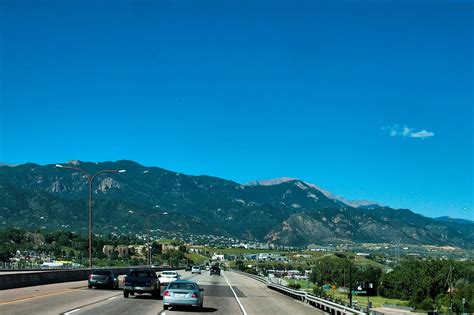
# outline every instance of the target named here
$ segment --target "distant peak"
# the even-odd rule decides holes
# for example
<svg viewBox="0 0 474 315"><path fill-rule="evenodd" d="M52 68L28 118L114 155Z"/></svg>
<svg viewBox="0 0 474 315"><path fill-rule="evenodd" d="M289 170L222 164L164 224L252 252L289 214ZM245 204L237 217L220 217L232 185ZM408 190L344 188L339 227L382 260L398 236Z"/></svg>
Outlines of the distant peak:
<svg viewBox="0 0 474 315"><path fill-rule="evenodd" d="M20 164L14 164L4 163L0 162L0 166L13 167L15 167L19 165Z"/></svg>
<svg viewBox="0 0 474 315"><path fill-rule="evenodd" d="M298 181L308 186L318 190L322 193L327 197L330 198L334 198L332 194L326 190L318 186L293 177L281 177L279 178L270 179L264 180L254 180L244 185L249 186L255 186L259 185L266 186L276 185L287 182L292 181Z"/></svg>
<svg viewBox="0 0 474 315"><path fill-rule="evenodd" d="M357 208L361 207L366 208L375 208L384 206L380 204L372 201L366 200L350 200L343 197L337 196L326 190L314 184L306 182L296 178L290 177L280 177L278 178L262 180L254 180L244 185L247 186L259 186L257 185L265 186L269 186L281 184L287 182L293 181L297 181L302 183L319 191L323 194L328 198L344 203L345 205Z"/></svg>
<svg viewBox="0 0 474 315"><path fill-rule="evenodd" d="M281 177L279 178L270 179L264 180L254 180L244 185L249 186L257 186L259 185L264 186L268 186L277 185L286 182L290 181L294 181L298 180L298 179L290 177Z"/></svg>

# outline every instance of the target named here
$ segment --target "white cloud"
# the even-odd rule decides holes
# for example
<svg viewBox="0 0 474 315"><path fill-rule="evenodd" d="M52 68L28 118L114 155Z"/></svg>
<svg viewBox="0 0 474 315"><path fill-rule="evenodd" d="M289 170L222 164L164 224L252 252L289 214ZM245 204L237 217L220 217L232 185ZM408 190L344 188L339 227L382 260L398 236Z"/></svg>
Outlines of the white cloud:
<svg viewBox="0 0 474 315"><path fill-rule="evenodd" d="M421 138L423 139L427 137L433 137L434 135L434 133L424 129L418 132L412 133L411 132L410 137L417 138Z"/></svg>
<svg viewBox="0 0 474 315"><path fill-rule="evenodd" d="M435 134L432 132L425 129L419 130L421 131L417 131L413 128L410 128L405 125L404 126L396 125L395 125L387 127L383 127L382 130L388 131L389 135L393 137L407 137L425 139L423 138L433 137Z"/></svg>

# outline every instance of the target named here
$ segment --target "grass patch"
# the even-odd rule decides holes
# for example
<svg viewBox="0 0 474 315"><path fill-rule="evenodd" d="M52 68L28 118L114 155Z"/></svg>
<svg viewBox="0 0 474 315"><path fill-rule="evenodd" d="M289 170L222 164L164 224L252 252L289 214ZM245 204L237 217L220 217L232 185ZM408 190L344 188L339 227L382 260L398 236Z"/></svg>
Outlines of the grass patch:
<svg viewBox="0 0 474 315"><path fill-rule="evenodd" d="M385 304L390 304L404 306L409 306L409 301L397 299L392 299L384 297L378 296L370 296L369 298L372 303L372 308L376 308L381 307ZM331 296L335 298L343 301L348 304L349 302L347 295L347 293L339 292L336 289L333 294L333 290L326 292ZM357 301L359 306L366 308L367 306L367 296L353 295L352 302Z"/></svg>
<svg viewBox="0 0 474 315"><path fill-rule="evenodd" d="M209 260L209 258L205 256L201 255L197 253L186 253L184 254L185 258L192 260L194 263L199 264L204 264L205 262Z"/></svg>
<svg viewBox="0 0 474 315"><path fill-rule="evenodd" d="M310 281L298 279L282 279L285 281L289 284L299 284L301 287L301 289L308 290L312 290L314 286L314 284L309 282Z"/></svg>

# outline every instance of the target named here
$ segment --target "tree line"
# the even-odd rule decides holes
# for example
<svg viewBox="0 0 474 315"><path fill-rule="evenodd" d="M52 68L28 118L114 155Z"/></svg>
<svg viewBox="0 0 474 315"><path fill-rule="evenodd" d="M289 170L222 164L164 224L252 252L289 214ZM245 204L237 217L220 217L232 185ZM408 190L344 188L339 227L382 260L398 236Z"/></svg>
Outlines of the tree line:
<svg viewBox="0 0 474 315"><path fill-rule="evenodd" d="M402 260L400 264L393 269L383 272L381 268L374 266L360 266L352 263L352 289L354 290L360 287L370 295L377 295L388 298L407 300L412 307L423 310L448 310L452 306L452 312L474 312L474 263L470 261L463 261L424 259L411 258ZM322 294L321 286L325 284L334 284L338 286L349 287L349 267L350 261L343 259L332 258L334 259L323 259L313 267L310 281L318 285L315 292Z"/></svg>
<svg viewBox="0 0 474 315"><path fill-rule="evenodd" d="M43 230L31 231L15 228L8 228L0 231L0 262L9 262L16 254L19 250L22 254L27 253L39 256L46 256L52 259L71 260L86 265L88 257L88 240L87 236L72 232L66 231L45 231ZM110 245L114 246L121 245L145 245L145 240L132 236L120 235L120 236L110 234L105 236L95 235L92 240L92 250L96 266L138 265L143 265L147 263L145 258L136 255L134 256L127 254L119 258L115 251L110 257L106 257L103 251L104 245ZM178 250L170 250L159 254L157 243L153 243L153 262L177 265L184 260L184 255L185 247L180 246ZM37 257L35 263L41 263ZM180 245L179 241L174 243L174 245Z"/></svg>

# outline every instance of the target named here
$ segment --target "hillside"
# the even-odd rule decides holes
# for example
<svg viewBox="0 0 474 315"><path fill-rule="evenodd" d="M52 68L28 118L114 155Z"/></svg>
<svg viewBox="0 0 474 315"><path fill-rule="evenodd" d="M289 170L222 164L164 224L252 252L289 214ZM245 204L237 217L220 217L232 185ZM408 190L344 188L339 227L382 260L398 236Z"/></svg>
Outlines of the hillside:
<svg viewBox="0 0 474 315"><path fill-rule="evenodd" d="M257 181L244 185L228 180L207 176L190 176L155 167L147 167L134 162L125 160L114 162L90 163L75 161L76 165L92 173L104 169L125 169L126 173L100 175L94 182L94 231L123 233L143 231L148 215L154 212L166 211L170 213L166 218L153 220L153 227L171 229L193 233L222 235L245 239L273 242L286 245L304 245L315 243L387 242L398 239L407 244L449 245L470 248L474 246L474 223L459 224L452 220L438 220L425 217L404 209L397 210L371 203L363 203L357 208L351 206L314 185L295 179L288 179L261 183ZM28 228L68 229L85 232L87 211L87 181L81 173L66 169L58 169L51 165L38 165L30 163L16 166L0 166L0 226L16 226Z"/></svg>

